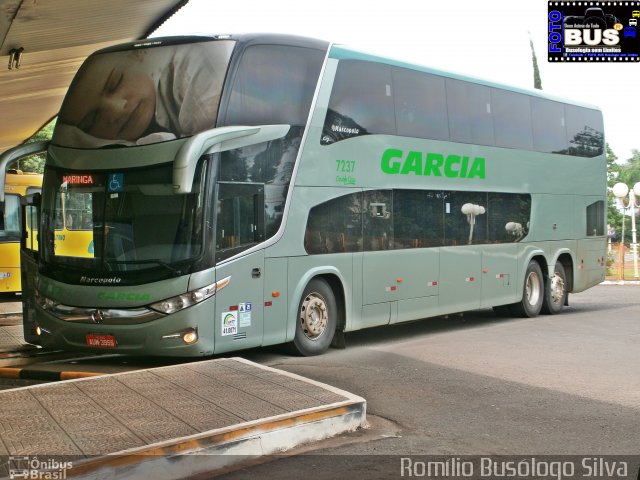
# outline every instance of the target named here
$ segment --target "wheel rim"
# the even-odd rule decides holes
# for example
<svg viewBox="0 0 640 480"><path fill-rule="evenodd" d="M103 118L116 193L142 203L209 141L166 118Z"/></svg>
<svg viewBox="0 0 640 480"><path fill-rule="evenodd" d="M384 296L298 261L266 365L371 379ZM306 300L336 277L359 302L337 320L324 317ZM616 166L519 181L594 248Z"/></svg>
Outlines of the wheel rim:
<svg viewBox="0 0 640 480"><path fill-rule="evenodd" d="M550 294L552 302L557 305L561 304L563 301L565 293L565 284L563 278L556 274L550 279Z"/></svg>
<svg viewBox="0 0 640 480"><path fill-rule="evenodd" d="M317 293L311 293L305 297L301 306L300 313L300 323L305 336L311 340L315 340L325 332L328 322L328 313L325 299Z"/></svg>
<svg viewBox="0 0 640 480"><path fill-rule="evenodd" d="M527 279L525 290L527 300L530 305L537 305L541 297L541 289L539 277L536 272L530 272Z"/></svg>

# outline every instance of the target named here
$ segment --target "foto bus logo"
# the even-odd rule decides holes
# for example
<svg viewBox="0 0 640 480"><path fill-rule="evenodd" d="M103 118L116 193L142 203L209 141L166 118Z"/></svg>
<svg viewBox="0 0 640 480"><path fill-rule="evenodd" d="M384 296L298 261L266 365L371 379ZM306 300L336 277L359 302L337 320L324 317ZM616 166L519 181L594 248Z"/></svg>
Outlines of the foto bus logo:
<svg viewBox="0 0 640 480"><path fill-rule="evenodd" d="M548 17L548 47L549 61L638 61L640 51L638 39L636 35L637 19L634 15L639 14L640 2L549 2Z"/></svg>

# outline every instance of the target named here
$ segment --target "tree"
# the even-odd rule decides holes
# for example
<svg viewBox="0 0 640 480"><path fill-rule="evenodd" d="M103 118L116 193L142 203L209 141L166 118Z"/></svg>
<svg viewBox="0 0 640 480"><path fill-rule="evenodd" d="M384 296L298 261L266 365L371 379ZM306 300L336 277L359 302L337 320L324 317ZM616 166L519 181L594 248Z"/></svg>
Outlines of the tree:
<svg viewBox="0 0 640 480"><path fill-rule="evenodd" d="M531 37L530 32L529 33L530 45L532 56L533 71L534 79L534 88L542 90L541 78L536 56L535 51Z"/></svg>
<svg viewBox="0 0 640 480"><path fill-rule="evenodd" d="M620 235L622 230L622 215L617 206L617 200L611 190L614 184L618 182L618 178L620 173L620 166L617 162L618 158L607 142L606 146L607 166L608 200L607 215L609 225Z"/></svg>
<svg viewBox="0 0 640 480"><path fill-rule="evenodd" d="M607 148L608 166L608 183L610 188L616 183L621 182L627 185L631 188L638 182L640 182L640 150L636 149L632 149L632 157L628 159L621 165L615 163L616 158L613 154L614 160L609 163L609 148ZM611 192L609 192L609 207L608 211L609 217L609 224L613 226L617 232L622 232L622 213L618 207L618 202ZM625 237L624 241L630 241L631 233L629 225L625 230ZM631 210L627 210L626 214L631 214Z"/></svg>
<svg viewBox="0 0 640 480"><path fill-rule="evenodd" d="M21 170L26 172L43 173L46 154L42 153L29 156L11 163L8 168ZM44 126L30 138L25 142L28 143L51 139L57 118L55 116L51 121Z"/></svg>
<svg viewBox="0 0 640 480"><path fill-rule="evenodd" d="M632 149L632 157L626 160L624 164L620 166L619 177L619 181L626 183L628 186L632 187L635 183L640 182L640 150L636 149Z"/></svg>

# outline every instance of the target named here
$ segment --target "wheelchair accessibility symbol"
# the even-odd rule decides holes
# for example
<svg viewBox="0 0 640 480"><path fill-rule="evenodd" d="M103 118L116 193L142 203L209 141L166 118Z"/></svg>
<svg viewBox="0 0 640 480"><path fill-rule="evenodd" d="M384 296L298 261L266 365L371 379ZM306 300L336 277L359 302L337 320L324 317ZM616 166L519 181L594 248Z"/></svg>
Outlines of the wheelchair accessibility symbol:
<svg viewBox="0 0 640 480"><path fill-rule="evenodd" d="M124 189L124 175L121 173L114 174L110 174L108 178L108 192L122 192Z"/></svg>

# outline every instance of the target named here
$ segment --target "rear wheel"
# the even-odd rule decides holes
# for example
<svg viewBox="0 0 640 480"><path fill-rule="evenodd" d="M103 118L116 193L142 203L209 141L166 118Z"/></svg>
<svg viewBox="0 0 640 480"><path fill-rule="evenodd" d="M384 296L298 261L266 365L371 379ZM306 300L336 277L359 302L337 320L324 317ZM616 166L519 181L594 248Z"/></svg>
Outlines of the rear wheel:
<svg viewBox="0 0 640 480"><path fill-rule="evenodd" d="M523 292L523 297L521 301L510 306L511 313L516 316L532 318L538 316L542 307L544 296L544 282L541 269L537 261L533 260L529 264L526 271Z"/></svg>
<svg viewBox="0 0 640 480"><path fill-rule="evenodd" d="M553 275L547 280L545 287L544 302L543 300L542 312L548 314L557 314L561 312L565 304L568 293L567 288L566 275L564 267L560 262L556 262Z"/></svg>
<svg viewBox="0 0 640 480"><path fill-rule="evenodd" d="M336 329L338 310L334 294L327 282L319 278L315 278L307 285L302 295L298 310L296 330L293 345L296 351L303 356L311 356L323 353L329 348Z"/></svg>

